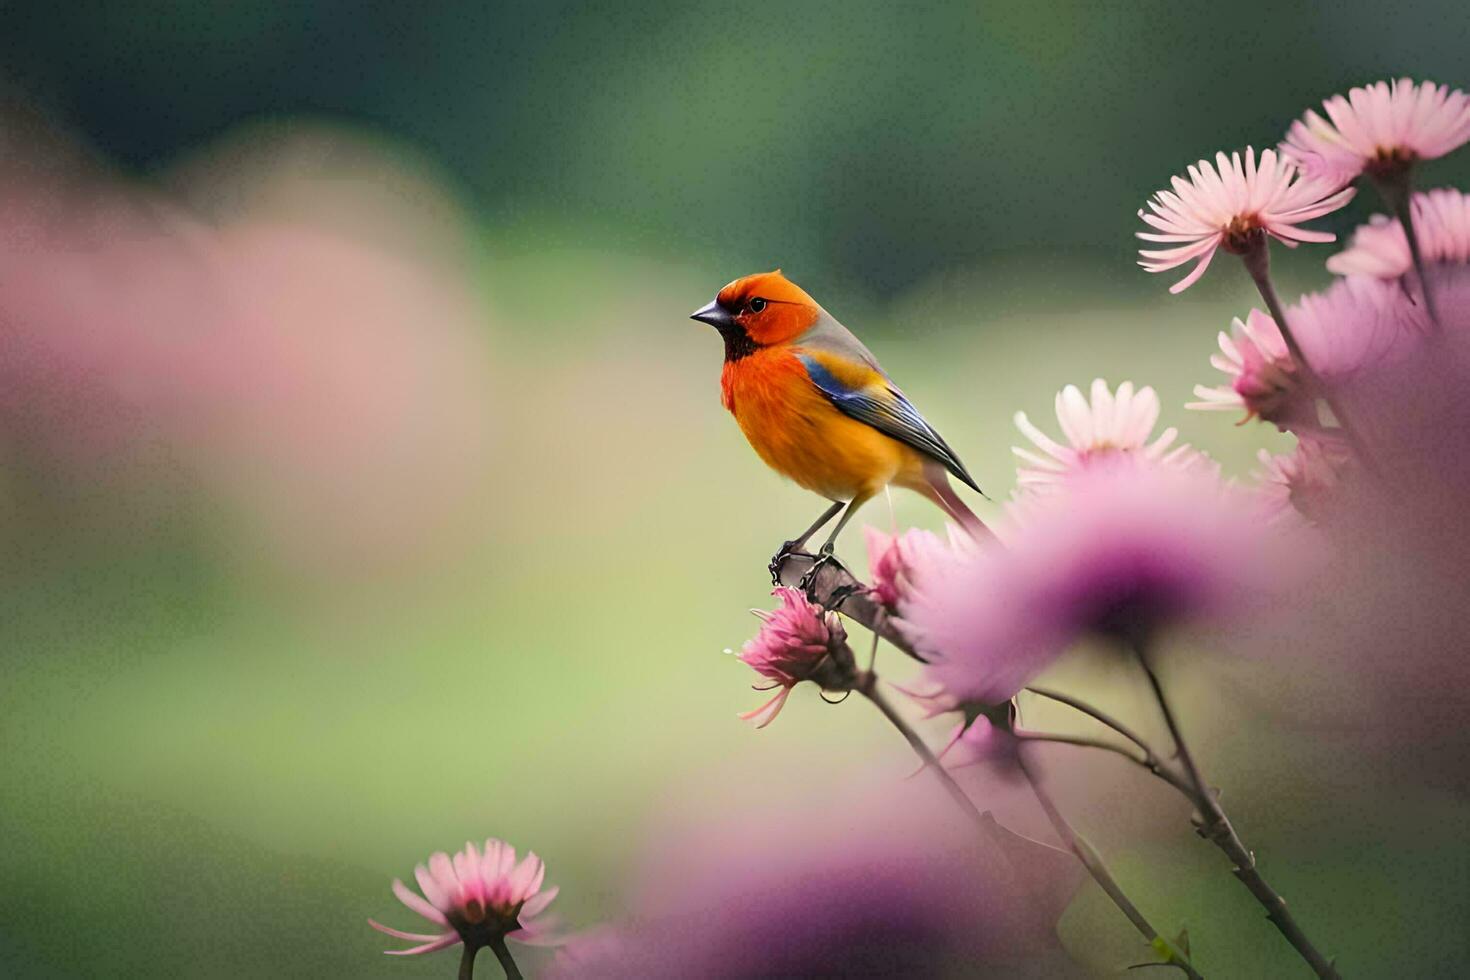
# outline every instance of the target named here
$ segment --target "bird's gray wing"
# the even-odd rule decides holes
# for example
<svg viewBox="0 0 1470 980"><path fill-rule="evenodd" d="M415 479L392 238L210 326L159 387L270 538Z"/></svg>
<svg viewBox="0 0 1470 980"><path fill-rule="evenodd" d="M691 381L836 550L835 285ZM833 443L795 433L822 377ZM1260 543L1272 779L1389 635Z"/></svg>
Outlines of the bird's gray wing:
<svg viewBox="0 0 1470 980"><path fill-rule="evenodd" d="M798 355L812 381L840 411L935 459L957 478L978 492L980 488L951 448L896 385L891 382L866 347L837 321L824 313L823 319L796 342L801 351ZM856 388L844 383L823 361L822 354L867 364L878 376L879 383Z"/></svg>

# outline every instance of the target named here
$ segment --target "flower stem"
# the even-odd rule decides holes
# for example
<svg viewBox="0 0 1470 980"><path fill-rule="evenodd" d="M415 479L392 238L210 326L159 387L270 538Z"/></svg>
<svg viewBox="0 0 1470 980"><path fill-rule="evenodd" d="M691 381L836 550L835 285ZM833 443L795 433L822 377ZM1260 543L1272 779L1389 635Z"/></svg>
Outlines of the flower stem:
<svg viewBox="0 0 1470 980"><path fill-rule="evenodd" d="M1008 847L1014 835L1001 826L991 813L981 811L917 733L897 711L878 687L878 676L870 670L857 674L853 686L876 707L905 738L923 763L923 767L934 772L949 794L992 846L992 855L996 860L998 869L1018 888L1026 887L1019 877L1022 870L1012 860ZM1039 846L1051 847L1034 841Z"/></svg>
<svg viewBox="0 0 1470 980"><path fill-rule="evenodd" d="M1192 801L1195 793L1189 783L1162 763L1158 758L1147 751L1141 756L1120 745L1099 739L1058 733L1047 733L1019 730L1013 733L1020 742L1046 742L1099 749L1117 754L1146 769L1182 793Z"/></svg>
<svg viewBox="0 0 1470 980"><path fill-rule="evenodd" d="M1142 759L1114 744L1086 738L1037 733L1018 733L1019 737L1068 743L1076 745L1094 747L1116 752L1142 766L1187 796L1193 797L1190 784L1164 762L1153 748L1133 729L1104 711L1071 695L1045 688L1032 686L1025 689L1034 694L1067 705L1097 721L1130 741L1142 751Z"/></svg>
<svg viewBox="0 0 1470 980"><path fill-rule="evenodd" d="M1201 980L1201 975L1194 969L1187 956L1158 932L1122 889L1095 848L1073 828L1060 811L1025 758L1024 747L1018 745L1016 759L1035 796L1062 842L1080 861L1093 879L1156 952L1165 957L1167 963L1177 966L1192 980ZM1015 736L1022 741L1036 740L1019 733ZM1132 754L1115 746L1110 747L1132 758Z"/></svg>
<svg viewBox="0 0 1470 980"><path fill-rule="evenodd" d="M906 739L927 768L933 771L940 780L949 794L972 821L988 832L994 822L993 818L979 810L974 803L943 766L924 741L902 717L878 688L876 675L871 671L864 671L859 675L855 688L883 714Z"/></svg>
<svg viewBox="0 0 1470 980"><path fill-rule="evenodd" d="M1099 708L1070 695L1050 689L1030 685L1026 690L1041 697L1066 705L1092 718L1126 738L1148 754L1152 754L1152 750L1135 731Z"/></svg>
<svg viewBox="0 0 1470 980"><path fill-rule="evenodd" d="M464 942L458 974L459 980L473 980L474 962L479 946L470 942Z"/></svg>
<svg viewBox="0 0 1470 980"><path fill-rule="evenodd" d="M1275 322L1293 360L1310 392L1323 398L1331 409L1343 434L1365 467L1376 473L1377 469L1358 428L1350 419L1340 400L1335 398L1310 365L1291 328L1270 277L1268 240L1263 233L1255 237L1250 246L1242 255L1244 263L1255 284L1262 299Z"/></svg>
<svg viewBox="0 0 1470 980"><path fill-rule="evenodd" d="M1285 901L1260 875L1253 854L1241 841L1220 804L1217 796L1205 782L1182 734L1177 718L1149 661L1146 650L1140 645L1135 650L1174 742L1179 758L1194 789L1193 797L1201 819L1199 834L1220 848L1232 862L1234 874L1266 910L1267 917L1319 977L1339 980L1340 976L1332 962L1314 947L1289 911Z"/></svg>
<svg viewBox="0 0 1470 980"><path fill-rule="evenodd" d="M1105 892L1158 952L1166 957L1168 962L1178 966L1193 980L1202 980L1185 956L1153 929L1117 883L1096 851L1076 834L1037 784L1022 762L1022 768L1062 840ZM926 766L938 776L947 790L965 812L985 832L994 835L999 828L991 815L980 811L940 762L923 740L902 717L877 687L877 676L869 670L859 675L855 689L869 699L906 739Z"/></svg>
<svg viewBox="0 0 1470 980"><path fill-rule="evenodd" d="M1406 168L1391 176L1374 177L1373 181L1380 195L1399 221L1404 232L1414 270L1417 276L1426 311L1431 322L1437 329L1440 323L1413 222L1413 214L1410 171Z"/></svg>
<svg viewBox="0 0 1470 980"><path fill-rule="evenodd" d="M495 954L505 972L507 980L523 980L523 976L512 956L503 937L490 940L489 946ZM469 975L462 972L461 979Z"/></svg>

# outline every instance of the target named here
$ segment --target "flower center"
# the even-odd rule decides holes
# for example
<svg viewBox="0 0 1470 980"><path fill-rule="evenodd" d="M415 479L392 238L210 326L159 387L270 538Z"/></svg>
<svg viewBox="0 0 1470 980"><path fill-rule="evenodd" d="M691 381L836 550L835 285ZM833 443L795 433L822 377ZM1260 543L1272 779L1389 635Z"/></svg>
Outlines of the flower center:
<svg viewBox="0 0 1470 980"><path fill-rule="evenodd" d="M1250 251L1259 236L1263 234L1258 214L1253 213L1234 216L1224 230L1221 246L1230 254L1242 255Z"/></svg>
<svg viewBox="0 0 1470 980"><path fill-rule="evenodd" d="M506 907L487 904L477 899L467 900L458 910L447 914L450 924L465 942L482 946L487 945L493 940L498 940L519 927L518 917L522 906Z"/></svg>
<svg viewBox="0 0 1470 980"><path fill-rule="evenodd" d="M1400 146L1393 147L1378 147L1373 158L1365 166L1365 170L1372 179L1379 181L1393 181L1401 178L1406 174L1417 158L1416 154L1410 149Z"/></svg>

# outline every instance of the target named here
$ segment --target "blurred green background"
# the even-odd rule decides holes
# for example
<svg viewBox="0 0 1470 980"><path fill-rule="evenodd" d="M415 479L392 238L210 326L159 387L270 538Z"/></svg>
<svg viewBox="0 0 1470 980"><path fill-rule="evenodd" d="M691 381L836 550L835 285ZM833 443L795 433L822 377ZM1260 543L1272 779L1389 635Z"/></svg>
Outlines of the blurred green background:
<svg viewBox="0 0 1470 980"><path fill-rule="evenodd" d="M1137 207L1186 164L1218 149L1273 145L1293 117L1331 93L1396 73L1470 85L1466 5L1092 4L389 3L208 4L155 0L130 5L5 3L0 45L11 90L140 195L190 207L251 263L243 294L267 306L303 237L351 244L311 302L291 306L266 376L209 374L199 388L270 394L183 438L172 423L80 465L23 411L7 416L0 483L0 974L11 976L445 977L453 955L391 961L366 917L414 929L387 886L430 852L494 834L545 856L573 926L615 918L623 885L659 843L657 829L799 790L806 772L848 770L903 790L907 748L859 703L831 709L803 690L771 729L754 734L733 715L758 703L746 669L721 654L754 630L745 608L766 603L765 560L821 503L763 470L718 402L719 340L686 316L735 275L780 266L868 342L997 500L1013 485L1014 410L1050 429L1054 391L1098 376L1156 386L1169 423L1244 478L1258 448L1286 445L1263 428L1182 410L1222 328L1253 305L1248 280L1228 262L1180 298L1133 266ZM1201 660L1172 674L1242 831L1307 926L1353 976L1451 976L1470 952L1464 802L1396 784L1235 694L1270 676ZM1296 963L1172 800L1102 760L1056 761L1084 782L1067 800L1143 906L1192 934L1198 962L1211 977L1295 976ZM1067 946L1101 974L1138 961L1125 922L1088 890L1061 924ZM1148 709L1126 679L1069 666L1057 676L1149 723ZM1275 251L1285 294L1322 285L1327 250ZM902 495L868 507L869 523L938 526L927 504ZM1470 186L1470 154L1426 167L1426 183ZM1368 195L1319 224L1343 234L1377 206ZM105 364L82 385L113 383ZM842 549L860 566L860 534Z"/></svg>

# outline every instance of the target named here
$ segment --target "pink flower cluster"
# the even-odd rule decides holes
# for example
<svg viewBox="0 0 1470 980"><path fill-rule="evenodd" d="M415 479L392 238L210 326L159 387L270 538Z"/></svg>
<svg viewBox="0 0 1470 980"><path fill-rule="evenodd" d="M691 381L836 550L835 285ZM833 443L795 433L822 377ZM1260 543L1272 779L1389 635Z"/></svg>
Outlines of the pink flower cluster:
<svg viewBox="0 0 1470 980"><path fill-rule="evenodd" d="M1226 376L1223 385L1196 387L1197 408L1237 410L1297 437L1296 449L1276 456L1263 451L1254 483L1278 530L1310 527L1333 559L1295 592L1298 615L1275 620L1276 633L1257 628L1256 644L1320 657L1335 674L1354 677L1394 718L1395 739L1363 739L1364 753L1390 751L1404 740L1437 750L1415 752L1416 770L1443 780L1465 749L1462 720L1470 697L1470 664L1463 655L1470 638L1451 610L1469 607L1470 523L1463 518L1463 490L1470 482L1470 258L1470 197L1453 187L1411 193L1420 163L1450 154L1470 141L1470 95L1445 85L1401 79L1374 83L1331 98L1292 125L1279 150L1296 174L1291 187L1312 186L1328 204L1363 176L1380 191L1390 214L1374 215L1325 266L1340 279L1284 308L1274 299L1263 251L1246 264L1273 314L1255 309L1221 335L1212 364ZM1239 205L1224 219L1225 183L1232 181L1239 202L1245 174L1226 179L1194 171L1170 200L1178 223L1192 222L1194 257L1205 260L1217 244L1228 246L1229 228L1256 228L1270 235L1277 211ZM1168 263L1146 252L1144 265L1157 272Z"/></svg>
<svg viewBox="0 0 1470 980"><path fill-rule="evenodd" d="M1147 272L1165 272L1192 261L1197 263L1188 275L1169 289L1177 294L1200 279L1218 249L1245 255L1269 236L1292 248L1302 242L1332 242L1334 234L1302 228L1301 224L1340 209L1353 197L1352 180L1365 173L1379 180L1404 181L1416 161L1441 157L1470 141L1470 97L1460 90L1402 79L1353 89L1346 98L1335 95L1324 104L1328 120L1311 111L1293 125L1278 151L1265 149L1258 160L1252 147L1242 155L1217 153L1214 167L1205 159L1187 168L1187 177L1172 177L1170 190L1160 190L1138 214L1151 230L1136 233L1139 238L1168 248L1140 250L1140 264Z"/></svg>
<svg viewBox="0 0 1470 980"><path fill-rule="evenodd" d="M1265 452L1252 486L1227 485L1210 459L1178 441L1173 427L1155 434L1161 407L1152 388L1094 382L1089 395L1070 385L1055 398L1060 441L1018 412L1015 423L1032 445L1019 449L1018 489L994 546L960 553L955 549L879 549L872 568L875 590L916 649L928 659L929 708L1005 702L1081 640L1104 641L1104 649L1150 649L1171 631L1259 623L1262 611L1280 612L1314 585L1324 566L1317 558L1339 547L1342 521L1382 495L1382 475L1415 473L1413 490L1402 494L1394 534L1453 520L1438 489L1470 458L1470 402L1461 394L1470 378L1470 212L1457 191L1437 191L1414 198L1415 234L1428 267L1426 289L1441 299L1438 331L1426 303L1397 281L1412 271L1405 230L1398 222L1378 216L1329 267L1345 276L1285 308L1283 321L1257 308L1233 322L1210 362L1226 376L1223 384L1197 387L1194 408L1237 411L1298 437L1296 449L1276 456ZM1203 160L1150 201L1141 237L1171 247L1142 253L1144 267L1156 273L1195 260L1196 268L1173 292L1195 282L1218 248L1244 256L1273 238L1288 244L1332 241L1333 235L1298 227L1345 204L1357 174L1383 175L1384 160L1410 164L1449 152L1470 138L1463 93L1403 82L1364 89L1327 104L1332 125L1309 113L1278 152L1218 155L1213 166ZM1263 260L1251 272L1267 276Z"/></svg>

